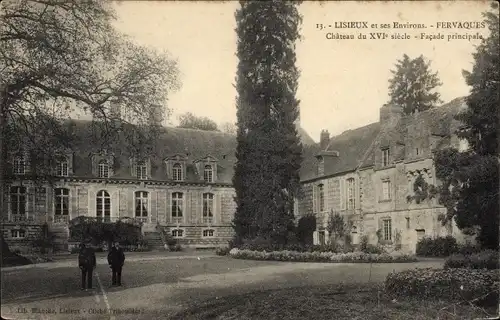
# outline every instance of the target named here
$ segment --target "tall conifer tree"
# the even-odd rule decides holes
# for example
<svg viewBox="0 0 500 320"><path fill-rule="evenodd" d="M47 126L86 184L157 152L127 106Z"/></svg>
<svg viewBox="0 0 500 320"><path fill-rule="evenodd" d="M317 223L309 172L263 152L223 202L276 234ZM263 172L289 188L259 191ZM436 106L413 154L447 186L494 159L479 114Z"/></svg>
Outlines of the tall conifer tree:
<svg viewBox="0 0 500 320"><path fill-rule="evenodd" d="M443 184L438 188L440 204L446 205L447 211L445 222L453 218L460 229L476 234L479 241L485 248L498 248L499 224L499 147L498 140L500 128L499 123L500 85L499 26L498 4L493 10L484 13L485 20L490 30L490 36L484 38L474 54L475 63L471 72L464 72L466 82L471 88L471 92L466 101L468 108L456 117L462 121L462 127L458 130L457 135L468 142L470 149L464 153L454 149L449 149L438 152L435 157L436 169L436 176Z"/></svg>
<svg viewBox="0 0 500 320"><path fill-rule="evenodd" d="M282 244L287 242L294 226L293 200L300 190L299 171L302 159L302 148L295 123L298 118L298 109L299 101L295 98L298 82L299 72L296 66L295 42L299 39L299 27L302 19L298 11L299 2L275 1L240 1L241 8L236 12L238 42L237 53L239 60L237 75L237 146L235 172L233 180L236 191L237 209L233 223L238 241L260 237Z"/></svg>

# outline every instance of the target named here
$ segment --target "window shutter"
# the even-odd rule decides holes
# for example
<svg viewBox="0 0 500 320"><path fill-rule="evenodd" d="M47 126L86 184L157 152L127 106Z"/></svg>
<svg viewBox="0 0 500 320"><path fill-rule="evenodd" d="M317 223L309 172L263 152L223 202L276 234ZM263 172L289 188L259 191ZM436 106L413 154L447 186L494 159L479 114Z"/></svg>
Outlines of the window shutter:
<svg viewBox="0 0 500 320"><path fill-rule="evenodd" d="M96 192L91 190L89 190L88 194L89 200L89 204L88 215L94 217L96 217L97 213L96 212Z"/></svg>
<svg viewBox="0 0 500 320"><path fill-rule="evenodd" d="M314 231L313 234L313 245L318 245L319 243L319 235L318 231Z"/></svg>
<svg viewBox="0 0 500 320"><path fill-rule="evenodd" d="M111 204L111 208L110 217L113 222L113 217L117 217L120 215L118 214L119 208L119 195L118 191L114 191L116 192L111 192L110 196Z"/></svg>
<svg viewBox="0 0 500 320"><path fill-rule="evenodd" d="M325 235L325 243L328 244L330 243L329 232L326 230L324 231Z"/></svg>
<svg viewBox="0 0 500 320"><path fill-rule="evenodd" d="M26 216L27 216L29 220L35 218L35 187L27 187L26 190L26 197L27 207Z"/></svg>
<svg viewBox="0 0 500 320"><path fill-rule="evenodd" d="M316 213L318 210L317 205L318 207L317 198L316 186L312 184L312 194L313 209L313 213Z"/></svg>
<svg viewBox="0 0 500 320"><path fill-rule="evenodd" d="M214 220L214 224L219 221L220 218L221 220L221 209L222 205L221 200L222 202L222 197L220 193L217 193L215 196L215 204Z"/></svg>
<svg viewBox="0 0 500 320"><path fill-rule="evenodd" d="M340 188L340 209L341 211L346 210L346 203L347 199L346 194L346 185L345 180L344 178L340 178L339 182Z"/></svg>

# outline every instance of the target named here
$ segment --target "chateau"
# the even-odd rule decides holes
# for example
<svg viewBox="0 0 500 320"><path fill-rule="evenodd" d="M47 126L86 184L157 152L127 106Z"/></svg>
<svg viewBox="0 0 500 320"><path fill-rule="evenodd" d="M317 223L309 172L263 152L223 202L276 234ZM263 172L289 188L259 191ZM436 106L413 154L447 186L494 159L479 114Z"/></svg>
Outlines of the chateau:
<svg viewBox="0 0 500 320"><path fill-rule="evenodd" d="M445 208L439 205L436 198L428 197L415 201L415 182L418 177L428 185L437 185L433 157L434 151L451 146L464 151L467 147L465 140L459 140L454 133L460 124L453 117L466 107L465 99L458 98L442 106L412 115L403 115L401 109L390 105L383 106L380 110L380 121L366 126L344 132L338 136L330 138L327 130L321 133L319 152L315 154L316 161L303 166L301 176L304 194L298 205L298 218L307 215L316 216L317 230L314 234L314 243L323 243L328 239L327 222L330 213L339 213L349 222L351 237L354 244L358 243L364 234L371 244L381 244L388 249L398 249L410 252L415 252L417 240L425 236L434 237L452 235L462 242L468 240L452 222L443 227L439 216L446 213ZM417 190L424 187L417 185Z"/></svg>
<svg viewBox="0 0 500 320"><path fill-rule="evenodd" d="M82 136L77 147L65 153L65 159L57 164L57 181L52 185L36 185L29 180L30 167L28 157L11 154L9 161L11 173L16 176L16 180L5 188L2 231L5 239L13 249L26 247L29 239L35 236L43 223L48 223L50 229L57 234L61 246L65 247L69 236L68 221L79 216L101 217L106 222L130 217L143 223L142 231L150 242L161 246L157 225L162 226L184 246L201 247L213 247L227 244L233 234L231 223L235 209L234 190L231 183L235 161L236 139L232 134L177 128L163 128L156 143L154 156L143 158L133 154L95 149ZM419 174L430 184L436 184L432 156L435 150L448 146L463 146L453 134L458 125L453 117L464 105L463 99L456 99L446 105L414 115L403 116L397 107L383 106L380 110L380 121L330 138L327 131L322 132L319 145L315 143L299 125L298 130L304 147L304 160L301 172L305 197L296 200L295 213L297 219L306 215L315 215L318 229L314 234L314 243L324 243L329 235L325 229L329 212L341 213L352 225L351 230L353 242L359 242L361 235L366 235L371 243L380 242L389 247L400 246L402 250L413 251L419 237L452 234L460 239L461 233L452 225L442 227L438 217L444 210L435 199L425 199L419 203L408 201L407 197L412 195L414 181ZM78 127L86 127L85 121L78 121Z"/></svg>

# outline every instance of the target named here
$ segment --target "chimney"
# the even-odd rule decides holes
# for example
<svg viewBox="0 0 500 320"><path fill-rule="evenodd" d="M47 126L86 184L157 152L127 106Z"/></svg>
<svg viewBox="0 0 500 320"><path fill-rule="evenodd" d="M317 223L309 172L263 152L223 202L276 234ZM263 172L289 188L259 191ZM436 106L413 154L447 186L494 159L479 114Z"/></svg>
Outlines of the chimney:
<svg viewBox="0 0 500 320"><path fill-rule="evenodd" d="M328 131L329 130L322 130L320 136L320 146L321 150L326 150L327 146L328 147L330 140L330 135Z"/></svg>
<svg viewBox="0 0 500 320"><path fill-rule="evenodd" d="M395 125L399 119L401 119L403 112L402 108L394 105L392 104L384 104L380 109L380 124L383 125Z"/></svg>

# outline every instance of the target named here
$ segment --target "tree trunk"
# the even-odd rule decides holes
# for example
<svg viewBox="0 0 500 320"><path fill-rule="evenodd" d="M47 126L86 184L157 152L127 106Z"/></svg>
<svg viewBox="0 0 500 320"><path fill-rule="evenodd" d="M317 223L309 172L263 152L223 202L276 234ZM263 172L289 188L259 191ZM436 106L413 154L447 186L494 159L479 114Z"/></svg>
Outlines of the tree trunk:
<svg viewBox="0 0 500 320"><path fill-rule="evenodd" d="M5 172L7 155L6 153L7 149L5 143L6 127L7 123L6 119L7 111L7 93L8 95L7 87L2 88L0 95L0 218L3 219L8 214L4 210L6 209L4 205L5 176ZM3 237L2 233L2 244L4 244Z"/></svg>

